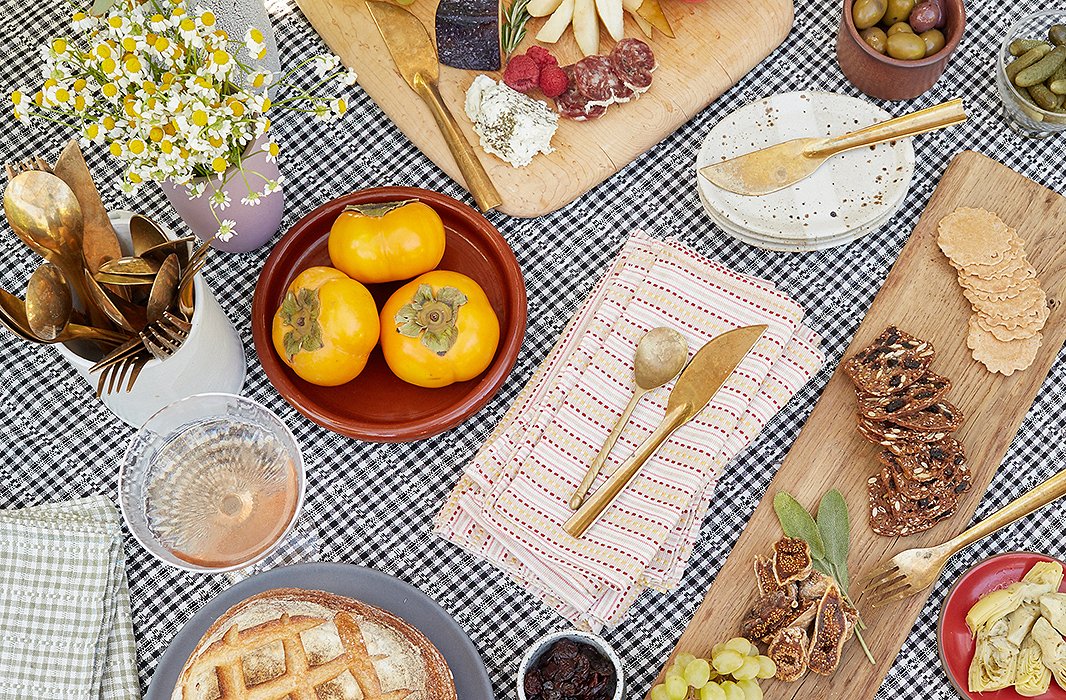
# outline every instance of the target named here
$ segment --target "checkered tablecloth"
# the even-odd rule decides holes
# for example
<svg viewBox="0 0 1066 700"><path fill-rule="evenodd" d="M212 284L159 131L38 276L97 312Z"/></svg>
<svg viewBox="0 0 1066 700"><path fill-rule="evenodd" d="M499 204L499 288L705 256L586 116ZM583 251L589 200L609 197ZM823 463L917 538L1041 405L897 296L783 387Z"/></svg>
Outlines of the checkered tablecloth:
<svg viewBox="0 0 1066 700"><path fill-rule="evenodd" d="M306 510L299 528L321 544L321 559L367 565L413 583L446 608L473 639L488 667L499 698L512 697L516 665L531 640L565 623L498 572L432 536L429 521L470 458L528 378L630 231L640 227L657 237L673 236L744 273L769 279L807 308L811 326L825 338L828 366L726 471L682 586L669 594L645 593L620 627L606 634L626 663L634 698L641 698L692 614L793 441L952 156L964 148L984 152L1057 191L1066 191L1065 136L1033 143L1009 132L1000 116L992 69L995 46L1013 16L1047 3L970 0L967 32L945 75L931 91L913 102L885 105L894 114L962 95L972 115L967 125L916 138L917 168L903 208L888 226L846 247L811 254L771 254L735 241L709 222L702 212L690 170L703 135L725 114L763 96L802 88L858 94L842 77L833 52L840 0L797 0L795 25L782 47L707 109L616 175L563 210L533 221L492 213L489 217L511 244L524 271L529 293L529 330L515 369L500 393L473 419L440 437L412 444L378 445L354 441L317 428L287 405L267 381L252 347L249 316L254 285L269 248L246 255L217 256L206 276L245 344L250 366L245 394L271 407L291 426L304 450L309 473ZM86 384L50 348L30 346L0 331L0 508L99 494L115 496L118 460L132 432L93 398ZM366 95L354 87L348 117L332 124L311 123L287 114L275 120L286 184L287 210L283 230L314 207L335 196L374 185L410 185L435 189L469 202L468 196L404 138ZM937 661L934 629L940 602L950 582L973 560L993 552L1029 548L1065 556L1066 506L1061 504L995 535L949 564L877 697L882 698L948 698L954 694ZM186 574L161 565L128 539L129 581L144 684L171 637L192 614L228 584L227 578ZM1061 354L976 514L982 517L1047 477L1066 462L1066 365ZM37 79L39 42L61 26L71 7L60 0L0 0L0 94ZM6 107L0 113L0 162L39 153L55 157L70 134L61 130L17 125ZM284 65L326 49L291 0L272 0L270 5ZM38 261L9 231L0 232L0 286L19 294ZM174 224L173 214L158 191L149 187L133 201L108 188L104 196L113 208L139 209ZM97 175L115 175L114 163L99 150L88 155Z"/></svg>

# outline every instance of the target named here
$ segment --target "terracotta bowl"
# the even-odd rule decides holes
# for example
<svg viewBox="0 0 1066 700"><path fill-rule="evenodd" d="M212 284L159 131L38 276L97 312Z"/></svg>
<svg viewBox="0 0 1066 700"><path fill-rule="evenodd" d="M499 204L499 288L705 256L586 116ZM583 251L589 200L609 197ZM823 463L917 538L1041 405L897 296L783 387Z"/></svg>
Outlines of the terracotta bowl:
<svg viewBox="0 0 1066 700"><path fill-rule="evenodd" d="M471 208L445 195L417 188L387 187L357 191L322 205L298 221L276 245L263 268L254 293L252 319L254 346L268 378L285 400L311 420L335 432L351 437L380 442L401 442L425 438L450 429L478 411L496 394L513 367L524 338L527 308L523 276L512 250L493 225ZM442 218L446 231L446 250L439 268L464 273L482 285L502 325L500 343L491 366L476 379L436 389L418 387L399 380L388 368L379 347L375 349L364 371L354 380L339 387L321 387L303 381L279 359L271 339L271 322L289 284L302 271L311 266L331 264L327 248L328 233L335 219L346 205L392 201L415 198L433 207ZM369 285L379 308L403 282Z"/></svg>
<svg viewBox="0 0 1066 700"><path fill-rule="evenodd" d="M899 60L875 51L861 38L852 18L853 0L844 0L842 15L837 38L837 59L843 73L854 86L871 97L888 100L903 100L918 97L932 87L943 73L950 58L961 40L965 27L965 10L963 0L941 0L945 21L943 31L946 42L945 47L934 55L911 61Z"/></svg>

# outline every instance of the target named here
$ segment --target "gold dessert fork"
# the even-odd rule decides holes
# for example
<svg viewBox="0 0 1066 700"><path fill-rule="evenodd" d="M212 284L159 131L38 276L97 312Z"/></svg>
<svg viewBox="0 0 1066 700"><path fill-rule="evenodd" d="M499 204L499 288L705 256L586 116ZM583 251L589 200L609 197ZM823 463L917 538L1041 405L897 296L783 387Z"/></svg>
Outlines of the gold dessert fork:
<svg viewBox="0 0 1066 700"><path fill-rule="evenodd" d="M909 597L931 586L950 557L965 547L989 535L1007 525L1066 495L1066 470L1062 470L1033 489L947 542L936 546L902 551L863 577L863 595L869 599L874 608Z"/></svg>

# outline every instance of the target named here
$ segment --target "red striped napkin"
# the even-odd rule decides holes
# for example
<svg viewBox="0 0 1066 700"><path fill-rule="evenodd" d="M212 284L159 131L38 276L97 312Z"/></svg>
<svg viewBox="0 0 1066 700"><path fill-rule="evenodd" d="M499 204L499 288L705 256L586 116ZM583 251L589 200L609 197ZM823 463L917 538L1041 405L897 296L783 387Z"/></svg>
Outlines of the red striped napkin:
<svg viewBox="0 0 1066 700"><path fill-rule="evenodd" d="M627 242L615 262L572 319L555 346L470 464L435 520L438 534L501 568L576 625L594 629L617 623L644 588L671 589L680 581L722 469L824 363L816 333L802 325L803 309L766 281L738 274L674 241L660 242L637 232ZM665 325L679 330L688 342L690 355L711 339L732 328L763 323L769 328L704 410L670 437L582 539L571 538L561 527L572 513L567 502L634 391L632 361L639 340L651 328ZM672 383L645 396L611 454L593 490L649 435L663 416Z"/></svg>

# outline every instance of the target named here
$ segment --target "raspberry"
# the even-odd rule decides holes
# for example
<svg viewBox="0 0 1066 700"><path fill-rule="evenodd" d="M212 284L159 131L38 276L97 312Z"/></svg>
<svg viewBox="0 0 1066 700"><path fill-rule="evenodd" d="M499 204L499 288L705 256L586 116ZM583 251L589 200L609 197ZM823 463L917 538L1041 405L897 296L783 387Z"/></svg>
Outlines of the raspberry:
<svg viewBox="0 0 1066 700"><path fill-rule="evenodd" d="M563 94L567 89L569 85L569 79L565 72L558 65L553 66L549 65L542 68L540 73L539 82L540 89L546 97L554 98Z"/></svg>
<svg viewBox="0 0 1066 700"><path fill-rule="evenodd" d="M510 59L506 67L503 78L505 84L515 90L522 93L527 93L538 87L540 68L533 59L525 55L516 55Z"/></svg>
<svg viewBox="0 0 1066 700"><path fill-rule="evenodd" d="M559 66L558 61L548 50L540 46L532 46L526 51L526 55L530 58L542 69L547 66Z"/></svg>

